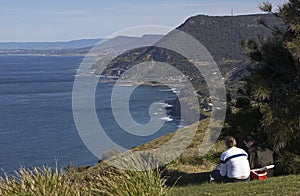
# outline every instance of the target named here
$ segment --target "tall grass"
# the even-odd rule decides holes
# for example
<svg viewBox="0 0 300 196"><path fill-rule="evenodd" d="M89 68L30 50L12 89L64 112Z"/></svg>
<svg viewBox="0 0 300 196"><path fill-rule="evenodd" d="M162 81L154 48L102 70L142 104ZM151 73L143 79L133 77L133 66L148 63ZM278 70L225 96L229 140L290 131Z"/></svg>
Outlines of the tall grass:
<svg viewBox="0 0 300 196"><path fill-rule="evenodd" d="M169 195L170 189L164 185L166 180L161 178L159 173L152 170L139 171L123 170L112 170L107 172L102 176L95 176L95 178L91 180L89 186L91 189L93 195L107 195L111 196L120 195L124 196L141 195L139 196L148 195Z"/></svg>
<svg viewBox="0 0 300 196"><path fill-rule="evenodd" d="M32 170L21 168L13 177L5 176L5 178L0 178L0 196L13 195L36 196L36 195L59 196L63 196L68 195L72 196L99 195L120 195L124 196L135 195L168 195L170 191L170 188L165 186L165 180L160 177L160 173L154 170L134 171L119 170L115 168L111 168L104 171L100 171L91 175L88 179L83 175L75 175L75 178L68 174L60 173L57 169L54 171L48 167L44 167L40 168L33 168Z"/></svg>
<svg viewBox="0 0 300 196"><path fill-rule="evenodd" d="M92 194L97 195L101 194L114 196L115 195L129 196L134 195L162 195L169 195L170 187L165 186L166 179L161 178L161 174L159 170L160 163L154 158L152 154L147 153L143 154L128 151L128 152L115 156L109 159L110 163L118 167L124 169L118 169L115 167L109 166L109 168L102 171L97 175L89 175L89 186L92 190Z"/></svg>
<svg viewBox="0 0 300 196"><path fill-rule="evenodd" d="M32 170L21 168L13 177L9 177L6 175L4 179L2 177L0 180L0 195L24 195L28 196L35 195L47 195L51 196L68 195L80 195L80 190L75 186L67 179L62 175L60 175L57 169L54 171L49 167L44 167L40 168L33 168Z"/></svg>

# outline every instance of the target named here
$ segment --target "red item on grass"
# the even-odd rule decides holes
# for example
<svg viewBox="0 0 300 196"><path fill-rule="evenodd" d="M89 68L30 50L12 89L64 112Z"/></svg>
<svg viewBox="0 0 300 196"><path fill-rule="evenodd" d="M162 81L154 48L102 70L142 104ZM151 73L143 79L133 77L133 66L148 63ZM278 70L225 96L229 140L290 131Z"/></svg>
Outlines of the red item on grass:
<svg viewBox="0 0 300 196"><path fill-rule="evenodd" d="M267 177L267 171L255 171L251 170L250 175L250 179L253 180L265 180Z"/></svg>

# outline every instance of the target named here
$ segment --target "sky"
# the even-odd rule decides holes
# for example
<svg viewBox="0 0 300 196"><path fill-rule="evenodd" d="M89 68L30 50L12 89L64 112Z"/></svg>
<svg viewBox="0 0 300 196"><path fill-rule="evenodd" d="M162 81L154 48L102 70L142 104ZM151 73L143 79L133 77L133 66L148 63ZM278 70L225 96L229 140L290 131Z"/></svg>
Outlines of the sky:
<svg viewBox="0 0 300 196"><path fill-rule="evenodd" d="M231 15L232 9L234 15L238 15L262 13L258 8L258 4L265 0L188 0L184 1L176 0L132 0L128 1L122 0L55 0L48 1L38 0L0 0L0 42L18 42L41 41L64 41L80 39L99 38L103 38L123 29L136 26L147 25L160 25L174 28L178 26L191 16L202 14L216 16ZM287 1L285 0L268 0L277 6Z"/></svg>

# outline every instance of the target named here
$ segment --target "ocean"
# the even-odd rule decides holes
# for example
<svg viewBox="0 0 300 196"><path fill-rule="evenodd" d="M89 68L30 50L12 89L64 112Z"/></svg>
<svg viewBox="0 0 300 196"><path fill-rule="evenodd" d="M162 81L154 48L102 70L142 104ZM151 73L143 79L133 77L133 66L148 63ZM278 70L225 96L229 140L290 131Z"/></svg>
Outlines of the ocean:
<svg viewBox="0 0 300 196"><path fill-rule="evenodd" d="M0 163L1 175L4 171L9 174L23 166L31 168L32 167L45 165L55 167L57 162L59 168L63 168L71 163L76 166L87 165L95 165L98 160L86 147L80 137L75 125L72 110L72 91L74 79L81 76L75 76L83 57L65 56L0 56ZM165 124L160 130L153 134L148 136L138 136L128 133L121 128L114 118L110 104L111 102L111 94L114 82L106 82L98 83L95 95L95 100L98 118L103 128L110 139L119 145L125 148L130 148L152 140L165 134L177 130L181 120L174 117L169 117L165 118ZM166 100L173 99L177 96L166 87L158 86L139 86L134 91L130 97L129 107L131 115L136 122L143 124L147 123L150 119L149 110L150 105L154 102L163 102ZM130 88L126 86L122 88Z"/></svg>

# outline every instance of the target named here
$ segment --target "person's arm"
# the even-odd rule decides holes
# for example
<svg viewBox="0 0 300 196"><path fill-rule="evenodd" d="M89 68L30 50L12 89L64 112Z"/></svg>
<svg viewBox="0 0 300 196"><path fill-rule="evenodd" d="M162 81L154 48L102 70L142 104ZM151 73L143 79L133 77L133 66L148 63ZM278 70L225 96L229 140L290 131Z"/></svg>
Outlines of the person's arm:
<svg viewBox="0 0 300 196"><path fill-rule="evenodd" d="M220 173L222 176L226 176L227 171L226 164L227 163L221 163L220 166Z"/></svg>
<svg viewBox="0 0 300 196"><path fill-rule="evenodd" d="M220 172L221 176L226 176L227 172L227 169L225 159L222 153L220 160Z"/></svg>
<svg viewBox="0 0 300 196"><path fill-rule="evenodd" d="M249 161L250 169L257 169L255 168L256 166L256 155L255 151L249 151L248 153L248 157Z"/></svg>

